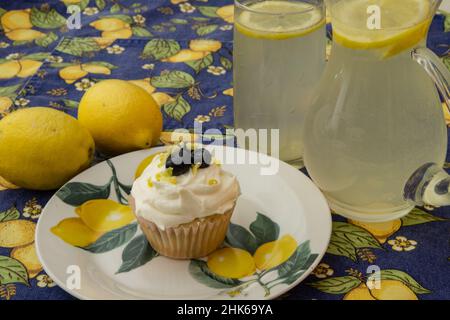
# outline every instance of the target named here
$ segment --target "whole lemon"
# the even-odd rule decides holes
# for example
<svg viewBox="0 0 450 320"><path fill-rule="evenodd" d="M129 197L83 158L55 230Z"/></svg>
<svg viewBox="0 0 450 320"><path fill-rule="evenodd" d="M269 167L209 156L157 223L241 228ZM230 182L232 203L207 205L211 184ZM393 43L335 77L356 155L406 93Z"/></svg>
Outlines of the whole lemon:
<svg viewBox="0 0 450 320"><path fill-rule="evenodd" d="M99 82L93 86L85 93L80 102L78 112L78 119L91 133L99 150L109 154L118 154L151 147L158 142L162 129L162 114L157 104L150 94L140 87L127 81L111 79Z"/></svg>
<svg viewBox="0 0 450 320"><path fill-rule="evenodd" d="M49 190L58 188L78 173L89 166L94 154L94 141L89 132L74 118L60 111L44 107L34 107L15 111L3 118L0 122L0 175L10 182L21 187L39 190Z"/></svg>

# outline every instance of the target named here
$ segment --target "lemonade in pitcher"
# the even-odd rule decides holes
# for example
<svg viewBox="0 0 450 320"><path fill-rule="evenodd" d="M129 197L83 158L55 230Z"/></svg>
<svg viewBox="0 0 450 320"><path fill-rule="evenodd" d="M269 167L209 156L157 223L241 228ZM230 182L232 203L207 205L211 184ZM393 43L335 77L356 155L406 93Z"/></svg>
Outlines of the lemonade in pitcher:
<svg viewBox="0 0 450 320"><path fill-rule="evenodd" d="M413 175L429 164L439 168L444 163L447 145L447 134L440 99L434 83L418 62L429 62L435 73L445 77L446 70L435 68L441 63L426 47L426 34L439 1L415 0L329 0L333 31L333 45L331 57L307 118L305 129L305 164L312 178L324 193L334 211L349 218L365 221L382 221L394 219L407 214L414 206L426 202L409 196L411 185L418 185L420 179ZM370 19L379 12L379 28L370 28ZM414 190L420 198L425 194Z"/></svg>
<svg viewBox="0 0 450 320"><path fill-rule="evenodd" d="M243 129L280 129L279 159L292 162L301 158L303 151L302 127L312 94L325 65L325 53L326 43L324 6L322 0L300 1L267 0L263 1L251 0L236 0L235 15L234 62L234 92L235 127Z"/></svg>

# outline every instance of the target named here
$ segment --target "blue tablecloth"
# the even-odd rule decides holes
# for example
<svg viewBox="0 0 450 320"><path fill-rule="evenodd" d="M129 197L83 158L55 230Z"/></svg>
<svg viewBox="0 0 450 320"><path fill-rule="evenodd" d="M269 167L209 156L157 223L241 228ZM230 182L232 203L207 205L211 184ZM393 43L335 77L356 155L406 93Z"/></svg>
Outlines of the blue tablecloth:
<svg viewBox="0 0 450 320"><path fill-rule="evenodd" d="M226 128L233 125L232 84L232 36L233 32L231 0L137 0L51 0L47 1L1 1L0 6L2 33L0 37L0 117L17 108L33 106L50 106L76 116L78 102L85 90L100 79L115 78L148 82L149 78L177 72L185 76L185 84L174 86L168 85L157 88L163 103L168 99L177 101L169 107L162 106L164 117L164 130L169 131L180 127L191 128L194 121L203 123L204 128ZM333 234L329 249L322 262L304 282L282 297L288 299L356 299L364 297L363 283L369 266L377 264L392 283L385 286L398 294L386 293L386 298L450 299L450 220L450 209L417 208L407 217L388 223L363 225L334 216ZM0 299L74 299L55 285L39 264L26 263L33 254L33 227L22 228L11 235L2 226L14 224L9 221L31 221L27 226L33 226L53 192L39 192L15 188L0 177ZM450 16L440 12L433 21L428 45L450 66ZM190 40L200 38L217 39L205 51L213 52L192 63L160 61L170 55L170 50L188 49ZM81 29L70 30L66 25L67 6L75 3L81 7ZM27 279L18 280L8 276L8 264L18 260L28 275ZM87 74L61 77L61 69L82 64L92 66ZM98 23L92 23L108 16L123 22L109 33L101 31ZM163 52L153 49L153 41L163 41L169 51ZM106 37L125 38L109 42ZM27 245L31 250L16 250ZM446 117L450 124L450 113Z"/></svg>

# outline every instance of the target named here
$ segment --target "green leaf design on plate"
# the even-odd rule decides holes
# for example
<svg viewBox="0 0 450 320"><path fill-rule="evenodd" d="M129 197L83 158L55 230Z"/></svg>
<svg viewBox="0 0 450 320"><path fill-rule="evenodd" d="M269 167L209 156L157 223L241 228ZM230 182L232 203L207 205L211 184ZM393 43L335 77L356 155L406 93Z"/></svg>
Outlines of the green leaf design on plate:
<svg viewBox="0 0 450 320"><path fill-rule="evenodd" d="M171 117L181 122L183 117L191 110L191 106L181 95L177 97L175 101L164 104L163 107L164 112Z"/></svg>
<svg viewBox="0 0 450 320"><path fill-rule="evenodd" d="M96 241L88 246L81 249L87 250L92 253L104 253L112 250L119 247L129 241L135 234L137 230L137 223L132 223L121 228L113 230L104 234Z"/></svg>
<svg viewBox="0 0 450 320"><path fill-rule="evenodd" d="M298 280L298 278L302 276L311 266L317 258L318 256L317 254L313 254L309 256L304 265L302 268L295 272L294 272L287 277L283 282L284 283L289 285L293 283Z"/></svg>
<svg viewBox="0 0 450 320"><path fill-rule="evenodd" d="M79 102L75 100L66 99L62 99L62 101L65 107L74 109L78 108Z"/></svg>
<svg viewBox="0 0 450 320"><path fill-rule="evenodd" d="M51 53L47 52L37 52L39 53L34 53L23 56L21 59L28 59L38 61L42 61L48 59L51 55Z"/></svg>
<svg viewBox="0 0 450 320"><path fill-rule="evenodd" d="M185 62L187 65L194 69L195 72L198 73L205 68L206 68L212 64L213 62L213 55L211 54L209 54L203 58L198 60Z"/></svg>
<svg viewBox="0 0 450 320"><path fill-rule="evenodd" d="M200 12L203 15L207 17L211 17L213 18L218 17L217 13L216 13L219 8L220 7L210 6L197 6L197 8Z"/></svg>
<svg viewBox="0 0 450 320"><path fill-rule="evenodd" d="M101 11L105 8L106 5L105 0L95 0L95 3L98 9Z"/></svg>
<svg viewBox="0 0 450 320"><path fill-rule="evenodd" d="M143 265L150 261L159 254L152 248L144 234L138 236L128 243L124 250L122 254L122 265L116 273L121 273L130 271Z"/></svg>
<svg viewBox="0 0 450 320"><path fill-rule="evenodd" d="M101 186L95 185L89 183L73 182L67 184L62 187L55 195L67 204L74 206L78 206L90 200L97 199L105 199L109 198L111 181L105 185Z"/></svg>
<svg viewBox="0 0 450 320"><path fill-rule="evenodd" d="M112 13L116 13L120 11L120 5L116 3L116 5L115 3L112 7L111 5L110 12Z"/></svg>
<svg viewBox="0 0 450 320"><path fill-rule="evenodd" d="M97 44L93 38L64 38L61 42L56 49L57 51L68 54L76 56L82 56L87 53L97 52L97 51L101 50L100 46Z"/></svg>
<svg viewBox="0 0 450 320"><path fill-rule="evenodd" d="M18 260L5 256L0 256L0 285L3 285L11 283L21 283L29 286L28 279L28 274L26 268Z"/></svg>
<svg viewBox="0 0 450 320"><path fill-rule="evenodd" d="M55 9L51 9L50 11L46 12L33 7L30 14L30 20L33 25L40 28L47 29L52 29L59 28L66 25L66 19L58 13Z"/></svg>
<svg viewBox="0 0 450 320"><path fill-rule="evenodd" d="M14 98L17 94L17 90L21 89L22 83L20 83L15 85L10 86L0 87L0 96L5 96L10 98Z"/></svg>
<svg viewBox="0 0 450 320"><path fill-rule="evenodd" d="M215 31L218 27L219 26L214 24L212 25L202 26L198 28L197 27L196 33L200 36L204 36L209 34Z"/></svg>
<svg viewBox="0 0 450 320"><path fill-rule="evenodd" d="M59 38L58 37L55 33L51 32L49 32L46 36L35 40L36 45L37 45L41 47L47 47Z"/></svg>
<svg viewBox="0 0 450 320"><path fill-rule="evenodd" d="M133 19L130 16L122 14L115 14L117 15L113 15L103 16L102 19L105 18L113 18L121 20L126 23L128 24L132 24L133 23Z"/></svg>
<svg viewBox="0 0 450 320"><path fill-rule="evenodd" d="M233 65L231 61L227 58L222 56L221 58L220 56L220 61L223 67L228 70L231 70Z"/></svg>
<svg viewBox="0 0 450 320"><path fill-rule="evenodd" d="M309 242L311 241L308 240L299 245L297 248L288 260L282 264L276 267L278 271L280 277L284 277L292 273L295 273L301 270L308 260L311 254Z"/></svg>
<svg viewBox="0 0 450 320"><path fill-rule="evenodd" d="M14 206L2 212L0 212L0 222L4 222L12 220L16 220L19 219L20 215L20 213L16 207Z"/></svg>
<svg viewBox="0 0 450 320"><path fill-rule="evenodd" d="M323 292L331 294L344 294L357 287L361 284L361 280L356 277L350 276L345 276L339 277L330 278L318 281L312 283L308 283L308 285L317 289Z"/></svg>
<svg viewBox="0 0 450 320"><path fill-rule="evenodd" d="M406 285L413 291L417 294L427 294L432 292L422 286L412 277L408 274L402 271L393 269L387 269L385 270L381 270L380 279L383 280L397 280L405 284ZM378 274L377 273L370 275L369 279L376 276Z"/></svg>
<svg viewBox="0 0 450 320"><path fill-rule="evenodd" d="M191 260L189 267L189 272L194 279L203 284L211 288L222 289L227 288L231 288L239 285L242 283L240 280L222 277L213 273L214 272L210 271L205 261L199 260Z"/></svg>
<svg viewBox="0 0 450 320"><path fill-rule="evenodd" d="M402 226L409 226L421 224L430 222L439 221L444 221L446 220L432 215L420 209L416 208L415 207L408 215L401 218L402 224Z"/></svg>
<svg viewBox="0 0 450 320"><path fill-rule="evenodd" d="M189 74L185 72L176 70L174 71L170 71L169 73L158 76L156 76L151 79L151 83L154 87L161 88L178 88L178 89L190 87L194 85L195 81L193 77Z"/></svg>
<svg viewBox="0 0 450 320"><path fill-rule="evenodd" d="M157 60L167 58L174 55L180 51L181 49L180 45L177 41L169 39L153 39L146 44L143 50L142 57L145 58L151 58Z"/></svg>
<svg viewBox="0 0 450 320"><path fill-rule="evenodd" d="M271 242L277 240L279 236L280 228L278 224L273 221L268 217L258 212L257 213L257 217L255 221L251 223L249 229L254 235L256 239L258 247L264 243Z"/></svg>
<svg viewBox="0 0 450 320"><path fill-rule="evenodd" d="M256 238L251 234L248 230L241 226L236 224L230 223L227 233L226 238L226 243L232 247L242 249L247 251L253 255L256 250L258 246Z"/></svg>
<svg viewBox="0 0 450 320"><path fill-rule="evenodd" d="M146 29L142 27L138 27L134 26L133 28L132 26L132 32L134 36L141 37L151 37L154 35L151 32Z"/></svg>

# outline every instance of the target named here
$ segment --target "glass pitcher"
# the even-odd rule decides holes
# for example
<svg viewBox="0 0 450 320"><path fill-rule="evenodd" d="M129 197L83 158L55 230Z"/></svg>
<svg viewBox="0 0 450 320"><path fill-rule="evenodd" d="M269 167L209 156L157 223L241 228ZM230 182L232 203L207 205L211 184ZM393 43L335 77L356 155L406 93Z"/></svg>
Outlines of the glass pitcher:
<svg viewBox="0 0 450 320"><path fill-rule="evenodd" d="M431 21L441 1L421 0L329 0L328 4L333 28L333 44L332 53L307 118L304 130L305 144L304 158L307 169L312 178L325 194L332 209L339 214L358 221L377 222L392 220L408 214L416 205L442 206L450 204L449 188L450 178L442 168L445 160L447 144L447 132L440 98L436 86L450 107L449 83L450 74L439 58L426 47L426 38ZM381 19L376 22L377 12Z"/></svg>

